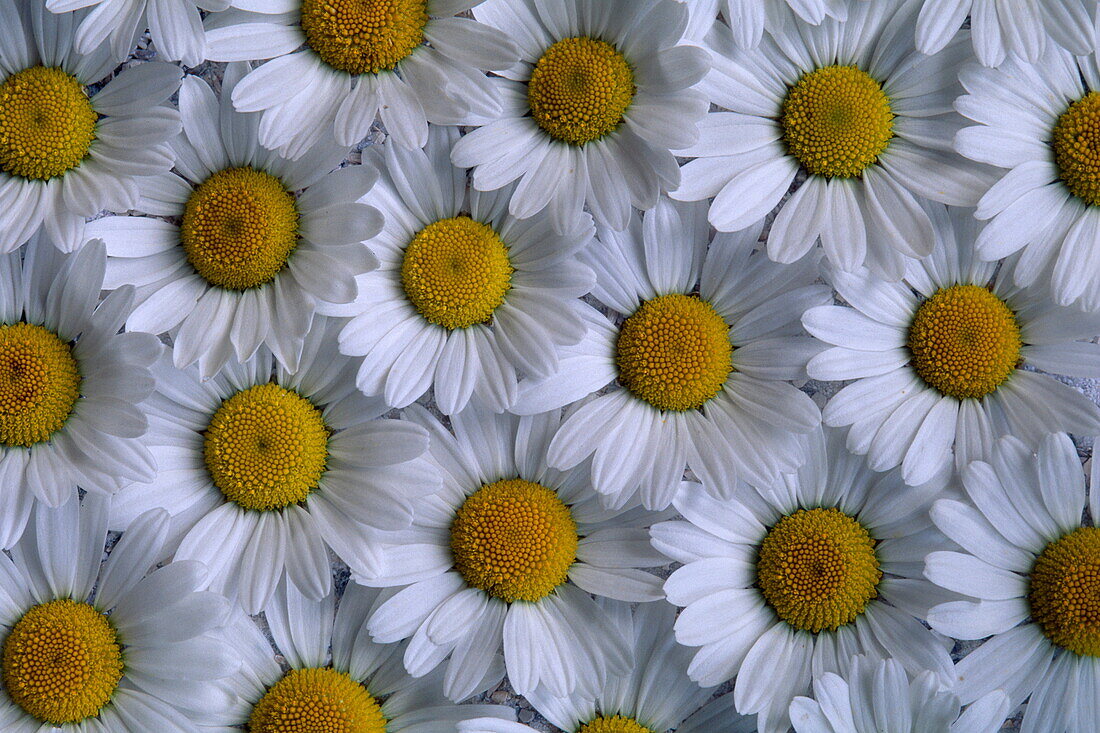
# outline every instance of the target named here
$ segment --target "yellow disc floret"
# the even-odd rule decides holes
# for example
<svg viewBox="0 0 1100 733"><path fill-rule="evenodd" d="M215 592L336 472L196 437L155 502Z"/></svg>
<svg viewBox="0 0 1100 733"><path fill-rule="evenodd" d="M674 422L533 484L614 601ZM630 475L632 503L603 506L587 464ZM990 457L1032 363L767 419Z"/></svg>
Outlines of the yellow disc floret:
<svg viewBox="0 0 1100 733"><path fill-rule="evenodd" d="M1090 205L1100 205L1100 93L1092 91L1070 106L1058 119L1053 129L1052 147L1060 178L1075 196Z"/></svg>
<svg viewBox="0 0 1100 733"><path fill-rule="evenodd" d="M797 512L782 518L769 530L760 547L757 563L757 584L768 603L782 620L799 629L816 633L825 630L834 630L855 620L877 595L877 587L882 577L872 537L858 521L834 508L816 508Z"/></svg>
<svg viewBox="0 0 1100 733"><path fill-rule="evenodd" d="M424 40L424 29L429 19L426 0L301 0L301 26L305 34L307 45L331 67L352 74L377 73L394 68Z"/></svg>
<svg viewBox="0 0 1100 733"><path fill-rule="evenodd" d="M464 328L489 321L493 313L503 302L511 286L511 277L514 271L509 259L508 248L491 227L466 216L457 216L432 223L418 232L405 250L401 270L401 280L404 292L418 312L429 322L451 329Z"/></svg>
<svg viewBox="0 0 1100 733"><path fill-rule="evenodd" d="M41 180L54 178L79 165L88 154L96 135L97 115L83 86L72 76L59 68L35 66L11 75L0 84L0 169L12 176Z"/></svg>
<svg viewBox="0 0 1100 733"><path fill-rule="evenodd" d="M612 716L599 716L582 726L576 733L651 733L650 729L641 725L633 718L620 715Z"/></svg>
<svg viewBox="0 0 1100 733"><path fill-rule="evenodd" d="M330 668L309 668L291 670L267 691L253 709L247 727L248 733L385 733L387 721L377 700L359 683L346 674Z"/></svg>
<svg viewBox="0 0 1100 733"><path fill-rule="evenodd" d="M1100 527L1081 527L1048 544L1037 559L1030 576L1029 600L1032 617L1046 636L1055 644L1079 655L1100 657Z"/></svg>
<svg viewBox="0 0 1100 733"><path fill-rule="evenodd" d="M195 189L186 204L180 228L181 242L188 260L195 270L212 285L231 290L245 290L271 281L285 266L298 241L299 214L295 200L278 179L267 173L246 167L227 169L217 172Z"/></svg>
<svg viewBox="0 0 1100 733"><path fill-rule="evenodd" d="M18 323L0 326L0 445L28 447L47 440L64 425L80 395L81 377L71 347L51 331L35 324Z"/></svg>
<svg viewBox="0 0 1100 733"><path fill-rule="evenodd" d="M893 123L894 117L889 99L878 82L867 73L855 66L831 65L805 74L789 91L782 105L780 121L787 150L812 174L830 177L848 178L858 176L885 151L894 135Z"/></svg>
<svg viewBox="0 0 1100 733"><path fill-rule="evenodd" d="M566 581L568 569L575 562L578 545L577 529L570 510L551 489L522 479L507 479L484 485L467 498L457 512L451 528L451 544L456 568L468 584L506 602L541 600Z"/></svg>
<svg viewBox="0 0 1100 733"><path fill-rule="evenodd" d="M912 356L912 365L924 382L942 393L959 399L980 398L996 390L1015 370L1020 359L1021 346L1020 329L1014 314L1003 301L986 288L973 285L958 285L939 290L919 307L910 328L907 343Z"/></svg>
<svg viewBox="0 0 1100 733"><path fill-rule="evenodd" d="M732 347L729 337L729 328L711 304L698 298L681 294L669 294L646 301L622 325L616 348L620 382L634 395L661 410L681 411L698 408L718 394L732 370Z"/></svg>
<svg viewBox="0 0 1100 733"><path fill-rule="evenodd" d="M572 37L558 41L548 48L535 65L528 86L528 101L535 123L555 140L579 146L597 140L615 130L620 124L635 95L634 73L622 53L605 41L587 37Z"/></svg>
<svg viewBox="0 0 1100 733"><path fill-rule="evenodd" d="M61 599L31 607L17 622L3 643L3 685L10 699L30 716L56 726L77 722L96 715L111 699L121 679L124 667L121 648L116 633L105 616L88 604Z"/></svg>
<svg viewBox="0 0 1100 733"><path fill-rule="evenodd" d="M226 498L246 509L263 511L279 509L304 501L317 486L326 467L329 434L320 411L312 403L295 392L272 383L250 387L225 400L212 418L205 434L204 451L205 463L214 484Z"/></svg>

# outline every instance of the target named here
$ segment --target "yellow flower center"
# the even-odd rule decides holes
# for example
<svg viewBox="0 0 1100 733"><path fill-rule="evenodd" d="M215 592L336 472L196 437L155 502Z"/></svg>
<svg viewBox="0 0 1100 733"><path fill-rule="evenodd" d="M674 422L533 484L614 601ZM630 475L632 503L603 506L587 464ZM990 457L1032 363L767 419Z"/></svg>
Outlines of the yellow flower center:
<svg viewBox="0 0 1100 733"><path fill-rule="evenodd" d="M213 416L205 433L204 459L213 482L226 498L246 509L261 511L279 509L304 501L317 486L326 467L329 433L320 411L312 403L295 392L272 383L250 387L225 400Z"/></svg>
<svg viewBox="0 0 1100 733"><path fill-rule="evenodd" d="M226 169L214 174L194 190L186 204L180 230L181 242L188 260L195 270L212 285L231 290L245 290L271 281L285 266L298 241L299 214L295 200L278 179L267 173L246 167Z"/></svg>
<svg viewBox="0 0 1100 733"><path fill-rule="evenodd" d="M1030 588L1028 596L1032 617L1047 637L1056 645L1083 656L1100 657L1100 527L1081 527L1048 544L1037 559L1030 576Z"/></svg>
<svg viewBox="0 0 1100 733"><path fill-rule="evenodd" d="M363 686L348 675L330 668L291 669L284 677L271 687L253 708L247 727L249 733L385 733L387 721L378 702Z"/></svg>
<svg viewBox="0 0 1100 733"><path fill-rule="evenodd" d="M72 76L59 68L35 66L9 76L0 86L0 169L12 176L42 180L56 177L79 165L86 156L96 135L97 116L83 86Z"/></svg>
<svg viewBox="0 0 1100 733"><path fill-rule="evenodd" d="M912 365L924 382L946 395L959 399L980 398L996 390L1014 371L1020 359L1021 346L1020 329L1013 313L1004 302L986 288L973 285L958 285L939 290L919 307L910 328L907 343L912 356Z"/></svg>
<svg viewBox="0 0 1100 733"><path fill-rule="evenodd" d="M466 328L475 324L488 322L511 288L511 277L514 270L509 259L508 248L491 227L466 216L457 216L432 223L417 233L405 250L401 270L401 279L404 292L418 312L428 321L449 329Z"/></svg>
<svg viewBox="0 0 1100 733"><path fill-rule="evenodd" d="M718 394L733 369L729 327L709 302L682 294L669 294L646 301L622 325L616 348L620 382L635 396L662 410L680 411L698 408Z"/></svg>
<svg viewBox="0 0 1100 733"><path fill-rule="evenodd" d="M451 528L451 544L456 568L468 584L506 602L541 600L566 581L568 569L575 562L578 545L577 529L570 510L552 490L535 483L516 478L484 485L467 498L457 512Z"/></svg>
<svg viewBox="0 0 1100 733"><path fill-rule="evenodd" d="M29 609L14 626L3 643L3 685L10 699L32 717L56 726L77 722L96 715L111 699L123 674L122 651L115 632L105 616L88 604L62 599L37 605Z"/></svg>
<svg viewBox="0 0 1100 733"><path fill-rule="evenodd" d="M877 588L882 576L874 547L875 541L858 521L834 508L817 508L797 511L782 518L769 530L760 547L757 563L757 584L768 603L784 621L796 628L816 633L825 630L832 631L855 620L877 595Z"/></svg>
<svg viewBox="0 0 1100 733"><path fill-rule="evenodd" d="M301 13L301 26L305 34L307 45L331 67L352 74L377 73L394 68L423 41L425 27L429 19L426 0L302 0Z"/></svg>
<svg viewBox="0 0 1100 733"><path fill-rule="evenodd" d="M536 124L555 140L579 146L596 140L614 131L620 124L635 95L634 74L625 57L612 45L604 41L587 37L572 37L558 41L549 47L535 65L528 86L528 103Z"/></svg>
<svg viewBox="0 0 1100 733"><path fill-rule="evenodd" d="M1056 164L1061 179L1075 196L1090 205L1100 205L1100 93L1093 91L1071 105L1059 118L1053 129L1052 145Z"/></svg>
<svg viewBox="0 0 1100 733"><path fill-rule="evenodd" d="M70 346L52 332L40 326L21 322L9 325L0 325L0 445L27 447L47 440L64 425L80 395L81 377Z"/></svg>
<svg viewBox="0 0 1100 733"><path fill-rule="evenodd" d="M633 718L616 715L611 717L599 716L582 726L576 733L651 733L650 729L641 725Z"/></svg>
<svg viewBox="0 0 1100 733"><path fill-rule="evenodd" d="M878 82L868 74L855 66L832 65L804 74L789 91L782 105L780 121L787 150L812 174L830 177L849 178L858 176L885 151L894 135L893 124L894 116L889 99Z"/></svg>

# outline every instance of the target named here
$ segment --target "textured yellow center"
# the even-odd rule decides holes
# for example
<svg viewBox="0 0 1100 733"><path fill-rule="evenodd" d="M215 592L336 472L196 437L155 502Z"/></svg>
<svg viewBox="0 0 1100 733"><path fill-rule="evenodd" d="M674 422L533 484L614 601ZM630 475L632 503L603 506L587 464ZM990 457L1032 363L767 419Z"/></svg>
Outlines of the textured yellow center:
<svg viewBox="0 0 1100 733"><path fill-rule="evenodd" d="M122 652L115 632L105 616L87 604L64 599L40 604L29 609L15 625L3 643L3 686L12 701L34 718L55 725L77 722L96 715L111 699L123 674Z"/></svg>
<svg viewBox="0 0 1100 733"><path fill-rule="evenodd" d="M572 37L558 41L548 48L535 65L528 86L528 102L535 122L555 140L579 146L598 139L617 129L633 99L636 91L632 69L622 54L610 43L587 37Z"/></svg>
<svg viewBox="0 0 1100 733"><path fill-rule="evenodd" d="M1061 179L1075 196L1091 205L1100 205L1100 93L1093 91L1071 105L1059 118L1054 127L1052 145L1056 163Z"/></svg>
<svg viewBox="0 0 1100 733"><path fill-rule="evenodd" d="M269 689L253 708L248 724L248 733L385 733L387 722L377 701L364 687L346 674L330 668L311 668L307 669L293 669Z"/></svg>
<svg viewBox="0 0 1100 733"><path fill-rule="evenodd" d="M459 216L432 223L417 233L405 250L401 270L401 279L404 292L418 312L429 322L451 329L464 328L489 321L493 313L503 302L511 286L512 267L506 245L490 226L464 216Z"/></svg>
<svg viewBox="0 0 1100 733"><path fill-rule="evenodd" d="M631 393L659 409L679 411L698 408L718 394L732 370L732 346L729 339L729 328L711 304L698 298L681 294L668 294L645 302L622 325L616 348L620 381Z"/></svg>
<svg viewBox="0 0 1100 733"><path fill-rule="evenodd" d="M578 543L577 529L570 510L553 491L538 484L521 479L507 479L483 486L469 496L458 510L451 528L451 544L456 568L468 584L506 602L541 600L566 581L568 568L575 562Z"/></svg>
<svg viewBox="0 0 1100 733"><path fill-rule="evenodd" d="M651 733L650 729L639 724L632 718L616 715L611 717L599 716L582 726L576 733Z"/></svg>
<svg viewBox="0 0 1100 733"><path fill-rule="evenodd" d="M889 99L878 82L858 67L833 65L807 73L790 89L782 105L780 120L784 141L790 153L812 174L833 177L848 178L858 176L884 152L894 135L893 122L894 117Z"/></svg>
<svg viewBox="0 0 1100 733"><path fill-rule="evenodd" d="M825 630L834 630L855 620L877 594L877 586L882 577L872 538L858 521L834 508L816 508L797 512L782 518L769 530L760 547L757 563L757 584L769 604L784 621L797 628L815 633Z"/></svg>
<svg viewBox="0 0 1100 733"><path fill-rule="evenodd" d="M35 66L9 76L0 86L0 169L13 176L43 180L59 176L78 165L87 155L96 134L97 116L83 87L75 78L59 68Z"/></svg>
<svg viewBox="0 0 1100 733"><path fill-rule="evenodd" d="M225 400L212 418L205 434L204 455L206 465L213 482L226 498L246 509L257 510L275 510L304 501L317 486L326 466L329 432L318 409L304 397L273 383L248 388Z"/></svg>
<svg viewBox="0 0 1100 733"><path fill-rule="evenodd" d="M1036 561L1030 577L1029 600L1032 618L1052 642L1079 655L1100 657L1100 527L1081 527L1047 545Z"/></svg>
<svg viewBox="0 0 1100 733"><path fill-rule="evenodd" d="M0 445L27 447L49 439L66 421L79 397L81 378L69 344L62 342L56 334L40 326L26 323L0 325Z"/></svg>
<svg viewBox="0 0 1100 733"><path fill-rule="evenodd" d="M295 200L278 179L266 173L246 167L220 170L195 189L186 204L180 230L181 241L188 260L198 273L212 285L233 290L242 290L268 283L286 265L289 256L298 243L299 214Z"/></svg>
<svg viewBox="0 0 1100 733"><path fill-rule="evenodd" d="M426 0L302 0L301 13L301 25L306 37L306 44L331 67L352 74L376 73L392 69L410 54L423 40L425 26L429 19Z"/></svg>
<svg viewBox="0 0 1100 733"><path fill-rule="evenodd" d="M1015 316L1008 306L988 289L973 285L958 285L939 290L919 307L910 328L907 343L912 356L912 365L924 382L943 393L959 399L980 398L994 391L1011 375L1020 359L1021 344L1020 331Z"/></svg>

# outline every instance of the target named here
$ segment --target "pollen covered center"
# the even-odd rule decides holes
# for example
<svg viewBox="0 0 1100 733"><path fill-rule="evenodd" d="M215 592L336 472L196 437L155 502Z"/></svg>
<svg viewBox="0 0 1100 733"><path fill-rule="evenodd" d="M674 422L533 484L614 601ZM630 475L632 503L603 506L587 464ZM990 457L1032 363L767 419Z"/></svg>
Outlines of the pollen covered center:
<svg viewBox="0 0 1100 733"><path fill-rule="evenodd" d="M1100 93L1091 91L1074 103L1058 118L1053 130L1052 143L1055 161L1061 180L1075 196L1090 205L1100 205Z"/></svg>
<svg viewBox="0 0 1100 733"><path fill-rule="evenodd" d="M912 356L912 365L924 382L942 393L959 399L980 398L996 390L1015 370L1019 361L1022 345L1019 326L1014 314L1002 300L986 288L973 285L958 285L938 290L919 307L910 328L907 343Z"/></svg>
<svg viewBox="0 0 1100 733"><path fill-rule="evenodd" d="M495 310L503 303L511 285L511 277L514 271L509 259L508 248L492 228L467 216L457 216L432 223L418 232L405 250L401 270L401 280L404 292L418 312L429 322L451 329L465 328L489 321Z"/></svg>
<svg viewBox="0 0 1100 733"><path fill-rule="evenodd" d="M516 478L484 485L467 498L457 512L451 528L451 544L456 569L468 584L506 602L541 600L566 581L568 569L575 562L578 545L577 529L570 510L554 491L539 484Z"/></svg>
<svg viewBox="0 0 1100 733"><path fill-rule="evenodd" d="M378 702L365 687L346 674L330 668L291 669L286 675L271 687L253 708L247 727L249 733L385 733L387 721Z"/></svg>
<svg viewBox="0 0 1100 733"><path fill-rule="evenodd" d="M61 599L31 607L15 625L3 643L3 685L10 699L30 716L56 726L78 722L96 715L111 699L121 679L124 667L121 648L116 633L105 616L88 604Z"/></svg>
<svg viewBox="0 0 1100 733"><path fill-rule="evenodd" d="M287 265L288 259L298 242L299 212L294 198L279 180L270 174L247 167L226 169L215 173L195 189L186 204L180 228L181 242L188 260L199 275L215 286L232 290L246 290L269 282Z"/></svg>
<svg viewBox="0 0 1100 733"><path fill-rule="evenodd" d="M308 45L328 65L338 70L353 74L377 73L393 69L424 40L424 29L429 19L426 0L301 0L301 25Z"/></svg>
<svg viewBox="0 0 1100 733"><path fill-rule="evenodd" d="M564 38L550 46L536 63L528 84L528 102L533 118L540 128L556 140L578 146L597 140L615 130L620 124L635 95L636 90L633 71L622 53L605 41L583 36Z"/></svg>
<svg viewBox="0 0 1100 733"><path fill-rule="evenodd" d="M96 135L97 115L83 86L75 78L60 68L36 66L12 74L0 84L0 169L12 176L41 180L57 177L78 166L88 154Z"/></svg>
<svg viewBox="0 0 1100 733"><path fill-rule="evenodd" d="M894 135L894 116L889 98L876 80L856 66L831 65L806 73L790 88L781 108L780 123L787 149L809 173L830 177L849 178L858 176L885 151Z"/></svg>
<svg viewBox="0 0 1100 733"><path fill-rule="evenodd" d="M816 633L825 630L832 631L855 620L877 595L877 587L882 577L872 537L858 521L834 508L816 508L807 510L802 509L780 519L768 532L760 546L756 569L758 586L767 602L782 620L799 629Z"/></svg>
<svg viewBox="0 0 1100 733"><path fill-rule="evenodd" d="M295 392L272 383L249 387L225 400L213 416L205 433L204 456L206 466L214 484L227 499L246 509L261 511L279 509L304 501L317 486L326 467L329 433L320 411L312 403Z"/></svg>
<svg viewBox="0 0 1100 733"><path fill-rule="evenodd" d="M81 377L71 347L51 331L37 325L20 322L8 325L0 325L0 445L27 447L47 440L64 425L80 395Z"/></svg>
<svg viewBox="0 0 1100 733"><path fill-rule="evenodd" d="M1100 527L1080 527L1047 545L1037 559L1030 576L1029 600L1032 617L1042 631L1054 644L1083 656L1100 657Z"/></svg>
<svg viewBox="0 0 1100 733"><path fill-rule="evenodd" d="M680 411L698 408L718 394L733 369L729 328L711 304L698 298L682 294L668 294L646 301L622 325L615 350L620 381L635 396L662 410Z"/></svg>
<svg viewBox="0 0 1100 733"><path fill-rule="evenodd" d="M633 718L620 715L612 716L599 716L582 726L576 733L651 733L650 729L641 725Z"/></svg>

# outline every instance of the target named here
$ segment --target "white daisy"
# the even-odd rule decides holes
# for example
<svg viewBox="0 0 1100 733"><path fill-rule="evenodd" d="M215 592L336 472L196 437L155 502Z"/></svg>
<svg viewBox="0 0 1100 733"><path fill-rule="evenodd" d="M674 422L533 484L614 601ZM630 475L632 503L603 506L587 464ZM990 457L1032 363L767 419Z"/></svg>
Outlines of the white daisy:
<svg viewBox="0 0 1100 733"><path fill-rule="evenodd" d="M149 334L118 333L133 301L132 288L121 289L99 302L106 257L102 243L93 241L74 255L62 255L46 238L36 234L24 249L0 256L0 504L0 547L8 548L20 537L36 499L54 507L69 501L77 485L90 493L109 494L133 480L150 481L156 474L156 465L143 443L148 421L138 406L153 392L154 382L150 370L161 345Z"/></svg>
<svg viewBox="0 0 1100 733"><path fill-rule="evenodd" d="M928 621L934 629L959 639L989 639L958 662L956 692L965 704L999 688L1005 690L1013 708L1030 696L1022 724L1022 731L1076 732L1094 731L1100 714L1100 527L1094 526L1100 513L1100 461L1092 460L1092 491L1087 503L1092 523L1081 522L1087 496L1081 463L1071 439L1063 433L1047 436L1036 453L1014 438L1004 437L995 444L989 462L973 462L961 474L968 501L938 500L931 510L934 523L966 551L931 553L926 560L925 575L935 584L970 597L966 600L940 604L929 610Z"/></svg>
<svg viewBox="0 0 1100 733"><path fill-rule="evenodd" d="M321 139L334 139L345 148L363 140L379 115L389 135L404 147L419 148L426 144L429 122L441 125L482 124L499 116L502 108L498 90L487 83L483 70L504 70L515 63L519 53L511 40L495 29L467 17L457 17L483 0L383 0L366 4L358 0L253 0L239 3L242 8L212 15L206 19L207 57L218 62L274 59L249 74L231 93L238 111L263 112L260 136L262 143L296 160Z"/></svg>
<svg viewBox="0 0 1100 733"><path fill-rule="evenodd" d="M366 625L376 642L389 643L412 637L404 656L407 670L420 677L450 658L444 677L444 693L456 702L472 694L502 646L511 687L523 695L541 684L552 694L565 695L576 689L597 690L605 679L628 672L632 658L625 637L588 593L633 602L660 600L661 579L641 569L660 566L666 561L646 543L649 523L663 517L633 506L620 510L603 509L589 484L587 467L563 473L546 466L545 452L560 424L557 411L524 418L491 414L474 405L451 417L453 435L419 405L408 409L405 416L427 428L431 436L431 453L444 484L436 495L417 501L412 528L390 534L382 551L385 560L382 573L367 573L353 565L354 578L367 586L406 586L380 605Z"/></svg>
<svg viewBox="0 0 1100 733"><path fill-rule="evenodd" d="M172 516L175 559L201 560L209 567L211 587L240 602L247 612L256 613L265 606L284 571L301 592L318 599L326 592L330 572L326 546L351 565L377 570L381 556L364 537L374 530L397 530L410 526L414 504L437 489L440 481L425 456L429 439L423 429L406 421L375 419L387 409L380 400L364 398L353 386L354 365L335 351L338 323L326 320L316 323L307 337L300 369L291 373L279 366L265 349L243 365L231 362L213 379L201 380L196 369L176 370L165 353L157 365L158 391L149 399L150 429L146 441L160 469L154 481L126 486L112 508L111 528L124 530L137 514L151 507L165 508Z"/></svg>
<svg viewBox="0 0 1100 733"><path fill-rule="evenodd" d="M184 132L172 141L176 171L143 180L141 200L132 208L157 217L174 217L172 222L148 216L105 217L88 224L88 234L105 240L109 257L105 288L112 289L129 283L137 288L137 305L127 321L128 329L156 333L173 332L175 365L182 367L198 362L203 378L212 376L230 360L246 361L264 344L288 370L295 370L315 311L321 302L349 303L356 297L355 275L377 267L377 260L360 243L381 231L382 217L376 209L355 201L370 190L378 176L370 164L334 170L347 151L325 141L299 161L291 161L262 147L257 140L259 115L235 113L229 101L230 93L249 67L233 63L225 71L220 104L206 82L189 75L179 93Z"/></svg>
<svg viewBox="0 0 1100 733"><path fill-rule="evenodd" d="M177 562L153 569L162 552L169 520L165 512L151 511L138 517L101 566L107 532L108 498L89 494L54 510L39 505L25 535L8 556L0 555L4 591L0 595L0 634L3 638L0 689L0 727L7 733L155 731L159 733L191 733L197 721L232 701L214 682L235 672L240 665L228 643L224 627L232 607L223 596L199 590L205 569L196 562Z"/></svg>
<svg viewBox="0 0 1100 733"><path fill-rule="evenodd" d="M656 207L620 233L601 226L597 242L586 254L597 271L596 297L612 311L610 320L590 309L588 336L576 347L567 347L555 376L523 381L513 413L532 414L566 405L601 391L568 419L549 448L548 461L557 468L573 468L592 454L592 483L610 505L617 506L638 495L646 507L658 509L668 506L688 465L712 492L733 486L739 478L767 484L781 472L793 471L806 457L801 436L820 424L820 412L811 399L786 380L805 379L805 364L821 347L806 336L798 321L800 310L832 301L827 286L813 284L817 273L816 257L788 267L776 265L754 249L760 227L735 235L719 234L710 246L705 204L678 204L663 198Z"/></svg>
<svg viewBox="0 0 1100 733"><path fill-rule="evenodd" d="M960 703L957 695L943 689L930 671L921 672L911 681L904 667L893 659L875 661L858 655L852 662L848 680L829 672L814 680L814 698L796 697L791 705L790 715L796 733L994 733L1000 729L1009 711L1008 697L1000 690L991 691L973 703L960 715Z"/></svg>
<svg viewBox="0 0 1100 733"><path fill-rule="evenodd" d="M834 270L827 275L843 299L853 307L825 306L806 311L802 322L813 335L834 346L811 359L806 371L817 380L856 380L836 393L822 411L825 424L851 427L846 445L855 453L866 454L873 469L882 471L901 464L907 483L922 483L954 462L960 468L975 459L983 459L995 437L1011 433L1033 445L1046 434L1060 430L1089 434L1100 431L1100 409L1077 390L1027 367L1073 376L1100 377L1100 346L1083 341L1100 333L1100 317L1053 305L1045 288L1017 288L1007 275L1011 262L998 271L997 264L977 261L972 244L978 229L968 210L949 210L934 204L926 208L936 227L935 249L926 260L910 262L904 282L885 283L864 270L849 274Z"/></svg>
<svg viewBox="0 0 1100 733"><path fill-rule="evenodd" d="M694 483L684 483L673 505L687 519L652 526L653 546L684 566L673 572L664 586L669 601L683 608L674 627L678 643L699 648L688 670L689 677L703 685L716 685L736 676L734 695L740 713L757 713L762 733L783 733L790 727L788 709L793 697L809 694L812 678L831 672L847 677L852 654L863 653L875 658L895 657L910 674L930 670L940 685L950 685L955 677L948 644L920 624L928 608L943 598L942 591L920 577L921 565L913 559L950 545L928 522L928 509L943 480L918 487L905 487L899 472L877 473L845 449L842 432L828 429L811 437L811 456L804 467L770 488L737 486L738 499L715 499Z"/></svg>
<svg viewBox="0 0 1100 733"><path fill-rule="evenodd" d="M511 214L524 219L546 208L559 231L570 229L586 203L596 221L620 230L627 226L632 206L652 209L660 194L678 186L680 173L670 149L691 146L698 137L697 124L706 111L706 99L691 88L706 72L706 54L695 46L679 45L688 24L688 9L673 0L487 0L473 10L478 19L505 32L520 46L521 61L493 81L502 91L503 114L460 139L451 155L456 165L474 168L472 183L478 190L493 190L519 180L510 204Z"/></svg>
<svg viewBox="0 0 1100 733"><path fill-rule="evenodd" d="M545 377L558 369L562 346L577 343L585 334L584 306L578 299L592 288L594 273L574 257L592 239L592 223L565 237L555 234L546 214L520 221L506 211L514 185L492 193L467 192L466 169L452 167L448 155L458 133L453 129L433 127L426 150L409 150L390 144L371 148L369 153L384 172L381 182L365 199L382 209L386 221L382 232L368 243L383 264L359 278L359 298L349 306L325 311L354 317L340 336L342 353L364 358L356 382L365 394L382 394L391 407L405 407L420 398L433 384L436 402L445 415L460 411L473 395L497 412L507 409L516 399L517 371Z"/></svg>
<svg viewBox="0 0 1100 733"><path fill-rule="evenodd" d="M902 275L906 258L927 255L933 240L931 222L918 203L920 196L955 205L974 205L988 181L979 166L959 158L951 148L952 135L964 122L951 106L959 91L956 68L970 52L963 32L943 52L928 58L914 49L910 31L921 0L844 0L848 21L827 18L817 27L800 21L772 32L755 51L737 52L727 27L717 24L709 42L713 66L702 86L712 102L727 111L712 112L702 123L700 141L676 154L697 158L683 167L683 183L671 196L685 201L712 198L709 221L720 231L738 231L755 224L783 202L768 237L768 256L779 262L796 262L820 239L830 261L848 271L863 265L895 281ZM808 176L788 201L782 199L799 173Z"/></svg>
<svg viewBox="0 0 1100 733"><path fill-rule="evenodd" d="M135 206L146 177L168 171L173 161L166 143L180 128L180 114L165 103L178 89L182 73L177 66L161 62L141 63L122 71L91 96L89 87L103 80L118 64L104 45L81 54L73 49L74 26L85 16L84 11L54 15L46 10L41 0L6 0L0 4L0 253L12 251L43 225L51 241L64 251L73 251L83 243L84 218L105 209L122 212Z"/></svg>

